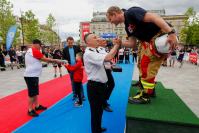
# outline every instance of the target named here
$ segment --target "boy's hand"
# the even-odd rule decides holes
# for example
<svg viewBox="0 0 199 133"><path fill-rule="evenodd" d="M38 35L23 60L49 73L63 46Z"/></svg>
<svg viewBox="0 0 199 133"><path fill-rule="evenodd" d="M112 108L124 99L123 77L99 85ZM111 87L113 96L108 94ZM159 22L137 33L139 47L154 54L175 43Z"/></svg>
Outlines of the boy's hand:
<svg viewBox="0 0 199 133"><path fill-rule="evenodd" d="M68 61L66 60L62 60L62 64L68 64Z"/></svg>

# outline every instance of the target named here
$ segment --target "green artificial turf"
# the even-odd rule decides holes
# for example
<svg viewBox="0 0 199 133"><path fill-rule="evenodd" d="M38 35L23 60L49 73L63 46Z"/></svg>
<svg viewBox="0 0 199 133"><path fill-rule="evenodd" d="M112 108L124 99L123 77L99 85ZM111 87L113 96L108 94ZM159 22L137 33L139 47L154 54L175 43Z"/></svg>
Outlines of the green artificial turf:
<svg viewBox="0 0 199 133"><path fill-rule="evenodd" d="M151 102L152 103L143 105L145 104L140 105L136 104L128 104L127 108L127 112L126 115L127 119L131 119L148 120L163 122L189 125L199 126L199 120L197 117L187 106L176 94L173 90L169 89L165 89L163 85L162 84L158 82L156 85L156 91L157 97L155 98L151 98ZM138 88L134 87L130 89L130 95L135 95L137 91Z"/></svg>

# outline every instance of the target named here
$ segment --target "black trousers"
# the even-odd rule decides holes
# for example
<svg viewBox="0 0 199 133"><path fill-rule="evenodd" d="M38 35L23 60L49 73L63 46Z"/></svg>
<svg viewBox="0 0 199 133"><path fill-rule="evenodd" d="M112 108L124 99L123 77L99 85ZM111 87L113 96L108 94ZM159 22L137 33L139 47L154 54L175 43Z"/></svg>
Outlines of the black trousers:
<svg viewBox="0 0 199 133"><path fill-rule="evenodd" d="M112 73L110 69L106 69L107 79L108 77L107 86L107 87L105 91L105 96L106 100L109 100L111 94L115 86L114 77L113 79Z"/></svg>
<svg viewBox="0 0 199 133"><path fill-rule="evenodd" d="M136 64L137 62L137 54L135 53L133 53L133 64L135 60Z"/></svg>
<svg viewBox="0 0 199 133"><path fill-rule="evenodd" d="M103 104L105 97L105 93L106 85L107 84L98 82L92 81L88 81L87 88L88 98L90 106L91 114L91 127L92 133L101 133L101 125L103 110Z"/></svg>
<svg viewBox="0 0 199 133"><path fill-rule="evenodd" d="M78 97L79 103L80 104L82 104L82 101L81 90L83 87L82 86L82 82L75 82L74 80L74 83L75 91Z"/></svg>

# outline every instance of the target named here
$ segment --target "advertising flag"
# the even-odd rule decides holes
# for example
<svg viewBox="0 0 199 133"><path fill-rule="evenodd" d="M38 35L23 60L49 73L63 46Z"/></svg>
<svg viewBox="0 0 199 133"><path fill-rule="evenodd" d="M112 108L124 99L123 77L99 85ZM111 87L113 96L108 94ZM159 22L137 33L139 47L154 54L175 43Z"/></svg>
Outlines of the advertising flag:
<svg viewBox="0 0 199 133"><path fill-rule="evenodd" d="M6 49L9 50L12 45L14 39L17 29L17 25L13 25L9 28L6 38Z"/></svg>

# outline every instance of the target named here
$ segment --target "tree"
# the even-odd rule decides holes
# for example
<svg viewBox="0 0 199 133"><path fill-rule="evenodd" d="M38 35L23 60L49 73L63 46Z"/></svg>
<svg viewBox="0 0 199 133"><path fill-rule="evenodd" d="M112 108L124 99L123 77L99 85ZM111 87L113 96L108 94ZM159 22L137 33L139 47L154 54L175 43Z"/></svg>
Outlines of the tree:
<svg viewBox="0 0 199 133"><path fill-rule="evenodd" d="M0 35L2 39L2 43L5 44L6 42L6 36L9 29L11 25L17 24L16 23L16 21L14 16L12 12L13 5L7 0L0 0ZM14 40L16 43L16 37L17 39L16 35Z"/></svg>
<svg viewBox="0 0 199 133"><path fill-rule="evenodd" d="M54 17L53 17L51 13L50 13L46 21L47 26L52 30L52 29L55 25L55 21L56 21Z"/></svg>
<svg viewBox="0 0 199 133"><path fill-rule="evenodd" d="M195 10L194 12L194 8L190 7L190 9L189 7L185 13L186 16L187 14L188 18L183 22L185 23L185 27L182 30L180 34L181 34L180 39L180 40L184 42L188 45L198 45L199 47L199 20L197 16Z"/></svg>
<svg viewBox="0 0 199 133"><path fill-rule="evenodd" d="M40 28L40 38L42 41L43 42L46 44L52 44L50 45L57 44L58 44L60 39L58 35L54 30L53 32L53 29L56 23L55 23L56 21L54 17L53 18L52 14L49 14L48 19L47 17L46 23L45 25L41 25Z"/></svg>
<svg viewBox="0 0 199 133"><path fill-rule="evenodd" d="M23 22L24 34L25 39L26 43L31 43L33 39L39 38L40 33L39 32L39 22L37 18L36 19L34 13L30 10L24 13L26 14L21 16L23 17L21 18Z"/></svg>

